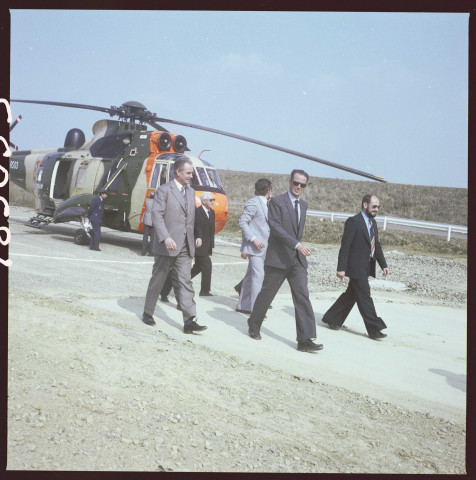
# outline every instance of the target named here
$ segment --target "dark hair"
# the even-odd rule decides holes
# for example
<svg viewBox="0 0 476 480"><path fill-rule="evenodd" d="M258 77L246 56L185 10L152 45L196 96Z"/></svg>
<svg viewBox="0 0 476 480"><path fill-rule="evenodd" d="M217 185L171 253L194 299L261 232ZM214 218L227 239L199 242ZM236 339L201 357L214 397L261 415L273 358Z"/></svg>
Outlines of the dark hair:
<svg viewBox="0 0 476 480"><path fill-rule="evenodd" d="M188 158L184 156L182 157L181 157L175 161L173 166L175 174L178 170L182 170L185 164L187 163L193 166L193 165L192 161Z"/></svg>
<svg viewBox="0 0 476 480"><path fill-rule="evenodd" d="M255 186L255 195L260 195L264 196L268 191L271 187L271 181L267 179L261 178L256 181Z"/></svg>
<svg viewBox="0 0 476 480"><path fill-rule="evenodd" d="M291 172L290 181L293 181L295 173L296 174L302 175L306 177L307 181L309 181L309 174L303 170L297 169L295 169Z"/></svg>
<svg viewBox="0 0 476 480"><path fill-rule="evenodd" d="M364 207L364 203L367 203L367 205L370 205L371 201L371 198L375 196L374 194L367 194L363 196L362 200L362 204L361 205L363 209Z"/></svg>

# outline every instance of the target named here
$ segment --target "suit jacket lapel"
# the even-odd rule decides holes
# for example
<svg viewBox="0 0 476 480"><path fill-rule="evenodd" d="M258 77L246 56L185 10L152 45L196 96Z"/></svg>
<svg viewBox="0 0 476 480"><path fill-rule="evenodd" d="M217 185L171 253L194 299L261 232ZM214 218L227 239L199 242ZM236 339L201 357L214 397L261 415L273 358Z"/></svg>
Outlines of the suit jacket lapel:
<svg viewBox="0 0 476 480"><path fill-rule="evenodd" d="M298 226L296 218L295 209L294 205L290 198L288 193L285 193L285 202L287 206L288 210L296 236L298 236Z"/></svg>
<svg viewBox="0 0 476 480"><path fill-rule="evenodd" d="M362 232L364 234L365 238L369 245L370 245L369 231L367 227L366 223L361 212L357 215L360 217L360 220L359 220Z"/></svg>
<svg viewBox="0 0 476 480"><path fill-rule="evenodd" d="M265 206L259 196L258 195L257 200L259 203L263 212L264 216L267 222L268 218L268 215L267 208L265 208Z"/></svg>
<svg viewBox="0 0 476 480"><path fill-rule="evenodd" d="M300 207L300 219L298 235L299 240L302 236L304 225L304 221L307 209L307 204L302 200L299 201Z"/></svg>
<svg viewBox="0 0 476 480"><path fill-rule="evenodd" d="M185 205L185 201L180 190L178 188L174 181L172 180L171 184L171 188L172 192L184 210L185 212L186 210Z"/></svg>

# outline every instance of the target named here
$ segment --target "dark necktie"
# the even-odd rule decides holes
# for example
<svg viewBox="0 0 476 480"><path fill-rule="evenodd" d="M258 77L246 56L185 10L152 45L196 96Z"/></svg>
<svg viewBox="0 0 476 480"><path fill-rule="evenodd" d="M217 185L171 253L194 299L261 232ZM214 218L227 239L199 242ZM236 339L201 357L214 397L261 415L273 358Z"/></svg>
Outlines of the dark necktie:
<svg viewBox="0 0 476 480"><path fill-rule="evenodd" d="M299 201L297 198L295 201L295 208L296 222L299 229L299 210L298 212Z"/></svg>
<svg viewBox="0 0 476 480"><path fill-rule="evenodd" d="M375 235L372 221L373 220L369 219L370 231L371 250L370 257L372 258L374 257L375 247Z"/></svg>

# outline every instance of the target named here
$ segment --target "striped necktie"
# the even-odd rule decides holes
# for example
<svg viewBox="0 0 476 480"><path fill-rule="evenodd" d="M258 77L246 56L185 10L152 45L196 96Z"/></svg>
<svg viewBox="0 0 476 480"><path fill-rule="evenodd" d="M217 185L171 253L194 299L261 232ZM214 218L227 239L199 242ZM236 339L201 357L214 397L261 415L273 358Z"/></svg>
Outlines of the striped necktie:
<svg viewBox="0 0 476 480"><path fill-rule="evenodd" d="M185 207L187 211L187 198L185 186L183 186L181 190L182 195L185 203Z"/></svg>
<svg viewBox="0 0 476 480"><path fill-rule="evenodd" d="M373 220L369 219L370 231L371 249L370 257L372 258L374 257L375 247L375 235L372 221Z"/></svg>

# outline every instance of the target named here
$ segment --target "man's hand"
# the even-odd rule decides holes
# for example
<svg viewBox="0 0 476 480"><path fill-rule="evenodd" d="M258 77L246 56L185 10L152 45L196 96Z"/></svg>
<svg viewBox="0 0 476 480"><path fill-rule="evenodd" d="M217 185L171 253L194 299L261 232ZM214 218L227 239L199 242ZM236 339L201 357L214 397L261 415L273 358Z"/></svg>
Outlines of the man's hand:
<svg viewBox="0 0 476 480"><path fill-rule="evenodd" d="M167 249L170 250L175 251L176 249L176 245L175 241L171 238L166 238L164 241L164 243Z"/></svg>
<svg viewBox="0 0 476 480"><path fill-rule="evenodd" d="M311 254L312 252L310 248L305 245L301 243L297 246L296 250L297 250L306 256L312 255Z"/></svg>
<svg viewBox="0 0 476 480"><path fill-rule="evenodd" d="M200 248L202 244L202 242L201 238L197 238L195 241L195 246L198 248Z"/></svg>
<svg viewBox="0 0 476 480"><path fill-rule="evenodd" d="M247 254L242 252L241 254L241 258L243 259L247 259L248 258Z"/></svg>
<svg viewBox="0 0 476 480"><path fill-rule="evenodd" d="M261 250L262 249L265 247L265 244L257 238L256 237L253 241L253 243L256 247L257 248Z"/></svg>
<svg viewBox="0 0 476 480"><path fill-rule="evenodd" d="M385 275L386 277L389 273L389 269L390 268L386 267L382 269L384 277Z"/></svg>
<svg viewBox="0 0 476 480"><path fill-rule="evenodd" d="M345 276L345 271L337 271L336 275L339 279L343 280Z"/></svg>

